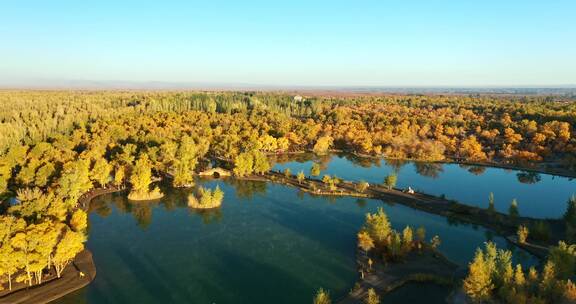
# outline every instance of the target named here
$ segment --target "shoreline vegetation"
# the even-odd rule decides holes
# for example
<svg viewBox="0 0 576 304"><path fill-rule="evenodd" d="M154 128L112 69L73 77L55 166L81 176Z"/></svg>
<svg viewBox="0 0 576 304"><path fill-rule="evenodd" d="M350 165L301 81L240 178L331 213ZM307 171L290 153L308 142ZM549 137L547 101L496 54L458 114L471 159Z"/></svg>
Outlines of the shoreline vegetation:
<svg viewBox="0 0 576 304"><path fill-rule="evenodd" d="M152 171L152 167L148 158L145 154L137 160L132 170L132 174L130 178L131 187L131 191L128 195L128 199L134 201L147 201L156 200L162 198L164 195L157 186L150 190L150 186L153 181Z"/></svg>
<svg viewBox="0 0 576 304"><path fill-rule="evenodd" d="M154 188L153 190L146 192L135 192L131 191L128 195L128 199L132 201L151 201L160 199L165 196L164 195L160 190L159 188Z"/></svg>

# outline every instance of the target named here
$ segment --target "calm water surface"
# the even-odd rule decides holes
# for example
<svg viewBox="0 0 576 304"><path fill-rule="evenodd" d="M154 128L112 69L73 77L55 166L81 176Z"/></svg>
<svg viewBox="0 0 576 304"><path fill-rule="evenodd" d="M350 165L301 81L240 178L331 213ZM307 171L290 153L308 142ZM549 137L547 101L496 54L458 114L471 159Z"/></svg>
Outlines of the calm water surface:
<svg viewBox="0 0 576 304"><path fill-rule="evenodd" d="M464 166L456 164L443 164L360 159L349 156L337 155L332 155L321 157L305 154L289 160L279 160L274 168L281 170L288 168L295 174L302 169L309 176L313 162L321 163L322 171L321 176L325 174L334 175L344 179L357 181L364 180L370 183L383 183L384 178L390 174L396 173L398 177L398 187L403 188L411 187L422 192L438 195L444 195L448 198L457 200L464 203L482 207L487 207L490 192L494 193L496 209L502 212L507 212L511 202L514 198L518 200L520 215L538 218L557 218L563 215L568 199L576 193L576 180L557 176L496 168L473 166Z"/></svg>
<svg viewBox="0 0 576 304"><path fill-rule="evenodd" d="M165 188L167 196L157 203L130 203L123 194L112 194L96 198L91 205L88 248L93 252L97 270L96 280L87 287L56 302L59 303L310 303L314 292L321 287L330 290L334 299L345 295L357 279L355 264L355 234L363 223L366 212L375 212L378 207L383 207L395 228L401 229L407 225L427 227L428 238L438 233L443 241L440 249L447 257L464 266L472 257L474 250L488 239L494 239L502 248L507 246L504 241L481 228L449 222L445 218L428 214L402 206L370 199L336 198L313 197L286 186L251 182L228 183L220 180L203 182L212 188L218 183L225 193L224 203L219 211L195 212L186 206L187 191ZM519 251L515 256L516 260L525 264L534 264L534 259ZM431 287L431 293L439 294Z"/></svg>
<svg viewBox="0 0 576 304"><path fill-rule="evenodd" d="M431 304L446 304L446 299L449 295L451 291L450 287L433 284L417 283L408 283L403 286L381 297L381 303L390 304L422 303Z"/></svg>

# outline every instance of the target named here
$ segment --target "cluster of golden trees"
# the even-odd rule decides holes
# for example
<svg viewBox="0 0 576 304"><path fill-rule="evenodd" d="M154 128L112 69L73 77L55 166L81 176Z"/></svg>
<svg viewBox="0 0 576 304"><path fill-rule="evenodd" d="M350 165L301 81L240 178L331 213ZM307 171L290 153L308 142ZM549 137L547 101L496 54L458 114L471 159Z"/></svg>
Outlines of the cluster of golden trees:
<svg viewBox="0 0 576 304"><path fill-rule="evenodd" d="M201 209L209 209L219 207L222 203L224 196L224 192L217 185L214 190L207 188L201 186L198 190L197 198L194 194L190 194L188 198L188 206L192 208Z"/></svg>
<svg viewBox="0 0 576 304"><path fill-rule="evenodd" d="M313 300L313 304L331 304L332 302L329 292L322 288L320 288L315 295ZM363 304L380 304L380 297L373 288L369 288L366 295L363 300Z"/></svg>
<svg viewBox="0 0 576 304"><path fill-rule="evenodd" d="M8 289L12 290L12 282L25 282L30 286L41 283L46 276L56 274L59 278L66 266L74 259L76 255L84 249L85 231L87 224L87 215L81 208L71 214L67 214L64 203L34 191L22 191L18 197L22 203L9 209L6 215L0 216L0 289L4 288L4 283L8 284Z"/></svg>
<svg viewBox="0 0 576 304"><path fill-rule="evenodd" d="M416 236L414 236L414 232L412 228L408 226L400 232L395 231L391 226L387 216L382 207L374 214L366 213L366 221L364 226L357 236L358 240L358 246L367 253L374 248L382 257L385 261L396 261L400 260L407 254L416 249L421 250L425 245L426 232L423 227L419 227L416 231ZM430 246L436 249L440 244L440 239L437 235L431 239Z"/></svg>
<svg viewBox="0 0 576 304"><path fill-rule="evenodd" d="M469 272L463 283L464 292L475 302L490 301L500 301L506 303L574 303L576 299L576 285L569 279L574 277L576 267L576 245L568 245L562 242L550 250L550 254L541 272L532 266L526 273L518 263L514 268L512 262L512 253L508 250L497 249L495 244L489 242L484 250L478 249L473 261L469 264Z"/></svg>
<svg viewBox="0 0 576 304"><path fill-rule="evenodd" d="M572 158L576 148L574 129L576 121L576 106L571 102L540 97L490 96L418 96L312 97L299 101L292 100L290 96L281 93L221 92L200 93L186 92L35 92L1 91L0 96L0 152L15 144L30 144L53 141L60 136L79 136L78 130L95 128L98 133L110 122L128 117L139 127L147 120L140 117L155 117L156 125L147 125L152 129L182 129L178 124L187 123L186 131L193 136L197 135L214 144L209 148L211 154L232 159L241 153L256 150L268 152L309 149L321 154L333 148L343 149L359 153L426 160L440 160L448 157L477 161L534 161ZM121 133L117 124L116 130L106 130ZM192 162L178 165L194 166Z"/></svg>

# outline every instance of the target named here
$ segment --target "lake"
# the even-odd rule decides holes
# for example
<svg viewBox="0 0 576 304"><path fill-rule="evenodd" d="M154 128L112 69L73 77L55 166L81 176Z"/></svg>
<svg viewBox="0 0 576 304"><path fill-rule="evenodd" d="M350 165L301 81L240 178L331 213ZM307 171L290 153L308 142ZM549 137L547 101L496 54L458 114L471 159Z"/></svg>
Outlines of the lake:
<svg viewBox="0 0 576 304"><path fill-rule="evenodd" d="M576 180L552 175L488 167L390 160L379 160L361 159L347 155L329 155L320 157L309 154L304 154L287 158L278 158L274 170L283 170L288 168L295 174L302 170L308 176L313 163L319 163L323 169L319 178L325 174L336 176L346 180L358 181L363 180L369 183L377 183L382 184L385 177L390 174L396 174L398 178L397 188L403 188L411 187L422 192L437 195L444 195L450 199L454 199L462 203L482 207L487 207L489 194L494 193L496 210L507 213L512 200L517 199L520 215L536 218L560 218L566 210L566 204L569 198L576 193Z"/></svg>
<svg viewBox="0 0 576 304"><path fill-rule="evenodd" d="M311 303L315 291L321 287L329 290L334 299L344 296L352 287L358 276L355 264L356 233L364 222L365 213L374 211L383 206L395 229L401 229L408 225L426 227L428 239L437 234L442 240L439 250L458 264L465 266L473 256L475 249L489 239L494 240L501 247L508 246L505 241L482 228L449 222L446 218L411 209L402 205L370 199L313 197L286 186L260 182L243 182L231 180L206 180L199 183L212 188L219 184L225 193L223 205L219 210L199 212L190 209L186 206L188 191L163 187L167 196L157 203L129 202L125 193L108 194L94 199L91 204L88 248L93 252L97 270L96 279L87 287L63 298L55 303L271 303ZM516 251L515 260L526 265L534 265L535 259L521 251ZM440 297L446 289L429 286L430 293ZM412 285L389 296L396 298Z"/></svg>

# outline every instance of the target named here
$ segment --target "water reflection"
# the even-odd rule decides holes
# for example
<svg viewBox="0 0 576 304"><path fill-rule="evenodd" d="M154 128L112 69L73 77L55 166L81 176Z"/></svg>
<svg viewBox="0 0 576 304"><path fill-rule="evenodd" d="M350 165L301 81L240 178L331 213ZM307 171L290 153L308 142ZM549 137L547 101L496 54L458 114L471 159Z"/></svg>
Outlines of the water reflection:
<svg viewBox="0 0 576 304"><path fill-rule="evenodd" d="M387 166L391 167L393 171L397 174L399 173L402 168L403 167L409 163L409 162L405 160L395 159L385 159L385 162Z"/></svg>
<svg viewBox="0 0 576 304"><path fill-rule="evenodd" d="M132 202L128 202L129 211L133 216L136 220L138 224L141 228L145 229L151 224L152 218L152 205L157 203L143 202Z"/></svg>
<svg viewBox="0 0 576 304"><path fill-rule="evenodd" d="M442 164L438 163L415 162L414 165L417 173L422 176L427 177L434 179L435 179L439 178L441 173L444 172Z"/></svg>
<svg viewBox="0 0 576 304"><path fill-rule="evenodd" d="M356 200L356 205L361 208L363 208L367 205L367 201L364 199L360 198Z"/></svg>
<svg viewBox="0 0 576 304"><path fill-rule="evenodd" d="M220 222L222 220L223 214L220 208L202 210L198 209L189 208L192 214L196 215L201 217L204 224L212 224Z"/></svg>
<svg viewBox="0 0 576 304"><path fill-rule="evenodd" d="M303 171L307 174L315 162L322 165L321 176L326 174L344 179L357 181L364 180L372 184L382 184L385 177L391 174L396 174L398 178L397 187L402 188L410 187L418 191L436 195L444 195L448 199L456 200L462 203L484 208L488 207L488 195L493 192L495 199L495 210L500 212L507 213L513 198L518 200L520 215L537 218L560 218L566 209L566 202L576 191L576 184L573 179L547 174L506 169L475 165L440 163L419 162L391 159L360 158L352 155L340 154L325 155L321 157L310 154L299 154L293 158L284 155L275 161L274 169L281 170L288 168L293 172Z"/></svg>
<svg viewBox="0 0 576 304"><path fill-rule="evenodd" d="M355 155L351 154L337 154L341 157L345 157L344 158L352 163L357 166L366 168L375 167L380 167L381 165L381 159L379 158L375 158L359 157Z"/></svg>
<svg viewBox="0 0 576 304"><path fill-rule="evenodd" d="M518 173L517 174L517 178L519 182L526 184L533 184L537 183L541 181L541 175L537 173L533 172L520 172Z"/></svg>
<svg viewBox="0 0 576 304"><path fill-rule="evenodd" d="M388 293L381 298L381 303L392 304L416 303L437 304L443 304L447 303L447 298L451 291L451 287L428 283L419 283L415 282L413 283L408 283Z"/></svg>
<svg viewBox="0 0 576 304"><path fill-rule="evenodd" d="M104 218L112 214L112 205L121 213L130 214L134 219L139 227L146 230L152 222L154 209L160 207L167 211L173 211L179 208L188 208L191 214L200 217L204 224L218 223L222 218L222 212L220 208L210 209L205 210L190 208L187 205L187 198L190 193L194 191L194 188L186 189L176 189L172 188L167 184L162 184L161 186L165 195L162 199L150 201L131 201L126 198L126 192L115 193L94 199L90 205L89 212L93 212ZM267 183L259 181L243 181L232 179L225 179L224 182L235 189L234 193L238 199L251 200L258 194L265 194L267 190Z"/></svg>
<svg viewBox="0 0 576 304"><path fill-rule="evenodd" d="M267 189L267 183L260 181L244 181L233 179L226 179L225 181L229 184L235 188L235 192L237 197L241 199L249 199L253 198L257 194L261 194L266 193Z"/></svg>
<svg viewBox="0 0 576 304"><path fill-rule="evenodd" d="M474 175L479 176L485 173L487 168L488 167L483 166L469 165L463 164L459 164L459 167L465 169L469 172Z"/></svg>

